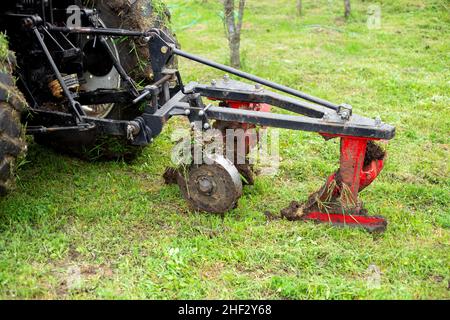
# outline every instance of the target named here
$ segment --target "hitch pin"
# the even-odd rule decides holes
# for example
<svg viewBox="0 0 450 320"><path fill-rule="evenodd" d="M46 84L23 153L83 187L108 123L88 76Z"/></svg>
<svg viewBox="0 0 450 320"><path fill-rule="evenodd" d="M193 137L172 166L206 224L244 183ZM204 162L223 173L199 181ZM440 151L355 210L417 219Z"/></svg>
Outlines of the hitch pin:
<svg viewBox="0 0 450 320"><path fill-rule="evenodd" d="M143 91L141 95L136 98L132 101L134 105L138 103L144 99L150 94L153 92L151 91L158 89L156 86L153 85L151 86L146 87L147 90Z"/></svg>
<svg viewBox="0 0 450 320"><path fill-rule="evenodd" d="M163 84L171 79L172 75L166 75L152 85L144 87L147 89L143 91L141 95L135 98L132 102L135 104L139 103L141 101L154 91L158 90L159 86Z"/></svg>
<svg viewBox="0 0 450 320"><path fill-rule="evenodd" d="M209 108L213 106L212 104L208 104L204 109L199 111L199 116L202 117L205 115Z"/></svg>

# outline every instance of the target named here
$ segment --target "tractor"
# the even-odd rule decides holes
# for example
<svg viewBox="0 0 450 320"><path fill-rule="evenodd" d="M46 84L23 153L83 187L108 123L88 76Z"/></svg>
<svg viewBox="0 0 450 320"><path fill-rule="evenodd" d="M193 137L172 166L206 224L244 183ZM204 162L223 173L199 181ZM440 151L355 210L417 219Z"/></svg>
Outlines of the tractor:
<svg viewBox="0 0 450 320"><path fill-rule="evenodd" d="M303 204L294 202L280 213L283 218L344 226L362 227L370 231L384 231L387 225L386 219L368 215L358 193L370 185L383 169L386 154L376 142L395 138L395 128L378 118L372 119L354 114L352 106L345 103L337 104L198 56L182 50L168 24L170 13L160 1L138 0L133 1L117 0L3 0L0 15L0 29L8 41L8 49L1 55L0 86L0 193L5 196L14 184L14 169L26 150L26 135L33 136L36 143L88 160L117 159L132 160L161 133L170 118L183 117L189 121L191 133L206 133L214 130L224 133L230 130L270 127L319 133L325 140L340 139L340 168L327 179L325 184ZM237 206L245 183L251 184L255 177L252 166L247 160L250 150L256 146L244 137L244 156L236 157L228 142L224 154L217 152L206 155L207 161L184 164L165 173L166 180L179 184L182 194L193 210L223 215ZM224 72L223 79L204 84L193 82L185 84L178 68L179 59L186 59ZM271 107L283 109L289 112L277 113Z"/></svg>

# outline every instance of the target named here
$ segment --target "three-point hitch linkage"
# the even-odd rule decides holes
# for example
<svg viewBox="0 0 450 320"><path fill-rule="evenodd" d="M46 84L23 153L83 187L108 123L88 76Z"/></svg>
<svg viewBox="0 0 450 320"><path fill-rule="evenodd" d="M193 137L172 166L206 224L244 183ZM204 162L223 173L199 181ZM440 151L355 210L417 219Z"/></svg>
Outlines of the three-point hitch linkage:
<svg viewBox="0 0 450 320"><path fill-rule="evenodd" d="M359 198L359 192L371 184L382 170L385 154L373 141L390 140L395 136L395 128L376 119L371 119L354 114L351 106L344 104L339 105L226 66L207 60L178 49L174 40L160 29L153 29L145 32L93 27L78 28L58 27L50 25L32 26L38 39L44 28L46 33L79 33L93 35L99 39L99 43L107 47L105 38L118 36L140 37L148 42L151 63L154 74L154 84L138 90L113 55L110 56L125 83L130 83L127 90L98 90L94 92L80 93L71 99L77 121L71 124L78 126L95 125L102 133L115 135L124 134L136 145L146 145L161 133L166 122L171 118L177 116L187 117L195 129L208 131L215 126L211 122L271 127L317 132L326 139L340 138L340 169L329 177L323 187L309 198L306 204L292 203L290 207L282 211L283 217L293 220L309 220L324 223L362 227L372 231L383 231L387 224L386 219L367 215ZM212 156L211 163L202 165L191 165L183 175L179 174L176 179L185 197L195 209L211 212L222 213L234 207L242 193L241 173L231 160L218 156ZM257 85L235 81L226 76L222 81L214 81L209 85L190 83L184 86L179 71L166 69L167 62L175 56L182 57L251 81ZM117 121L87 117L79 114L77 106L87 102L91 104L113 102L127 100L133 103L146 102L147 107L142 115L133 121ZM267 105L282 108L298 115L270 113ZM203 98L221 102L218 106L204 103ZM267 90L264 86L293 96L286 96ZM39 40L44 49L46 44ZM67 89L65 94L72 95ZM55 117L46 113L46 117ZM65 124L71 123L66 118ZM177 83L174 90L173 82Z"/></svg>

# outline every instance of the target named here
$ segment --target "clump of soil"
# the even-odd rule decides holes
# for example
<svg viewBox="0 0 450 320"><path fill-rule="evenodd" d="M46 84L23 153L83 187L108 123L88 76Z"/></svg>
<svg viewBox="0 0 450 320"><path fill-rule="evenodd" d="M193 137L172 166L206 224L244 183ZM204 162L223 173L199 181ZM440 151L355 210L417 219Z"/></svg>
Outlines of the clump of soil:
<svg viewBox="0 0 450 320"><path fill-rule="evenodd" d="M272 221L281 219L283 218L279 215L274 214L269 211L268 211L264 212L264 214L265 216L267 221Z"/></svg>
<svg viewBox="0 0 450 320"><path fill-rule="evenodd" d="M364 162L364 166L368 166L369 165L374 161L378 160L382 160L386 157L386 152L378 145L374 142L373 141L369 141L367 145L367 148Z"/></svg>
<svg viewBox="0 0 450 320"><path fill-rule="evenodd" d="M302 204L296 201L292 201L288 207L284 209L281 210L281 217L286 219L290 221L295 221L300 220L302 216L301 213Z"/></svg>
<svg viewBox="0 0 450 320"><path fill-rule="evenodd" d="M176 184L177 184L177 179L179 175L179 170L175 168L169 167L169 169L168 167L163 175L164 180L167 185Z"/></svg>

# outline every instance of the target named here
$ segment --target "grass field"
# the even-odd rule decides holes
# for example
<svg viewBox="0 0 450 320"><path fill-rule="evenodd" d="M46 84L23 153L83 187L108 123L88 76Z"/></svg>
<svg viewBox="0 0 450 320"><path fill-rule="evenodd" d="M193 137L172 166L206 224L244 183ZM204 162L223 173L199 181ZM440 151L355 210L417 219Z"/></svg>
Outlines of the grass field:
<svg viewBox="0 0 450 320"><path fill-rule="evenodd" d="M366 24L369 1L353 1L353 14L348 22L344 22L342 1L305 0L303 17L295 17L295 0L249 0L242 40L243 69L330 100L352 104L356 113L381 118L397 127L397 136L388 146L389 158L383 174L361 195L371 213L389 218L389 228L383 235L373 235L357 229L341 229L299 222L267 221L263 211L277 212L293 200L305 201L338 166L338 141L326 142L316 134L281 131L281 168L276 177L260 177L254 186L247 187L238 207L223 218L189 211L177 187L164 185L161 173L170 163L171 142L170 133L184 122L174 122L131 166L124 163L88 163L57 154L34 144L30 144L27 162L20 169L17 189L0 203L0 297L35 299L129 298L162 299L450 299L450 182L449 167L450 145L450 3L444 0L407 0L381 1L382 29L369 29ZM183 49L226 63L228 54L218 1L193 1L169 0L174 27ZM181 70L187 80L209 81L224 74L181 60ZM381 270L380 283L373 283L373 269Z"/></svg>

